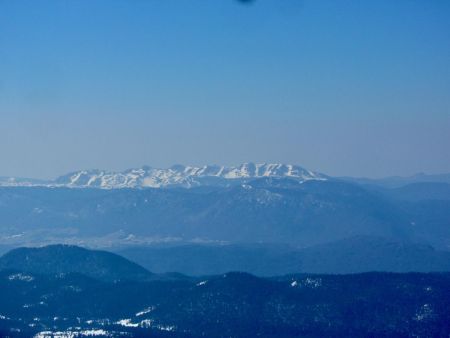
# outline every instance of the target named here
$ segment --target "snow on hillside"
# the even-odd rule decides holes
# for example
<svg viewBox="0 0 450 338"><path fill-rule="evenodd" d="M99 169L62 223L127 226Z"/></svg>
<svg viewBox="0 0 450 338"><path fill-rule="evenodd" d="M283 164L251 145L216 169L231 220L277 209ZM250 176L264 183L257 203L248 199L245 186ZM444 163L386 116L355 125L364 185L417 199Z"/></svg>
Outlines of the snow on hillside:
<svg viewBox="0 0 450 338"><path fill-rule="evenodd" d="M127 188L141 188L150 187L154 188L165 187L183 187L187 188L209 184L224 182L231 180L245 180L259 178L270 177L281 178L285 177L295 179L301 182L309 180L326 180L326 176L319 173L313 172L296 165L285 164L249 163L245 163L235 167L209 165L201 167L191 166L176 165L166 169L153 168L147 166L137 169L130 169L123 172L112 172L96 170L84 170L68 174L60 177L53 181L45 182L23 181L11 178L0 179L0 186L41 186L64 187L91 187L108 189Z"/></svg>

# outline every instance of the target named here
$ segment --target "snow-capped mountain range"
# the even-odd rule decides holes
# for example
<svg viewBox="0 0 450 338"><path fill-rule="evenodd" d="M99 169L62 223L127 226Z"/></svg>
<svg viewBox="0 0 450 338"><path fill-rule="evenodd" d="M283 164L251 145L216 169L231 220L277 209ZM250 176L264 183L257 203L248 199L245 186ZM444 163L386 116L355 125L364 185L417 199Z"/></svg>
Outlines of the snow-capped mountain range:
<svg viewBox="0 0 450 338"><path fill-rule="evenodd" d="M164 169L154 168L147 166L137 169L131 169L121 172L114 172L98 170L84 170L71 173L60 177L52 181L43 181L27 179L5 178L0 178L0 186L47 186L56 187L113 189L122 188L147 188L180 187L188 188L205 185L229 185L233 183L240 183L259 178L290 178L296 180L300 183L310 180L327 180L326 176L317 172L313 172L296 165L285 164L245 163L238 166L226 167L228 166L207 165L202 167L177 165Z"/></svg>

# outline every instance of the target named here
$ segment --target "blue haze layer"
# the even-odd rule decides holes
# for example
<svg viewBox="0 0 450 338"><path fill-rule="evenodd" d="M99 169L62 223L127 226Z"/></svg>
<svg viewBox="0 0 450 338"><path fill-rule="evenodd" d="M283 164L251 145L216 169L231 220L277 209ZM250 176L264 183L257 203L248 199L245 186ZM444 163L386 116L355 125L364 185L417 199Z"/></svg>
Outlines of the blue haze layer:
<svg viewBox="0 0 450 338"><path fill-rule="evenodd" d="M0 0L0 175L27 176L48 178L81 168L100 168L119 170L144 164L164 167L176 163L195 164L216 163L229 165L247 161L296 163L332 175L379 176L412 174L421 171L436 173L450 171L450 35L450 2L437 0L318 1L306 0L261 0L246 4L230 0L39 0Z"/></svg>

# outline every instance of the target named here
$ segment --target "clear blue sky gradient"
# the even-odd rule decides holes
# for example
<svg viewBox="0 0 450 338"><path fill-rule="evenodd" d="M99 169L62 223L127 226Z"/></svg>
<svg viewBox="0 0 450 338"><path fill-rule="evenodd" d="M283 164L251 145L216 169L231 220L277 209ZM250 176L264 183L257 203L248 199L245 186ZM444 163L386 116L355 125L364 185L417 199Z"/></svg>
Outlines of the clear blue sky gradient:
<svg viewBox="0 0 450 338"><path fill-rule="evenodd" d="M331 175L369 176L408 175L421 171L431 173L450 172L450 0L383 0L371 1L341 0L257 0L247 5L228 0L0 0L0 175L52 177L77 169L90 168L120 170L145 164L165 167L175 163L196 164L236 164L247 161L296 163Z"/></svg>

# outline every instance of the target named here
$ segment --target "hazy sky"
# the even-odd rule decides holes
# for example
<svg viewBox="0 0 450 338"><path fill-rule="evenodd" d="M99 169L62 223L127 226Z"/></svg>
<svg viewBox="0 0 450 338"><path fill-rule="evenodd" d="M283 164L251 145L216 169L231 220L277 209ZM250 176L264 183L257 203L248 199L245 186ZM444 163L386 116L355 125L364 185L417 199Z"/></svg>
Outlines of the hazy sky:
<svg viewBox="0 0 450 338"><path fill-rule="evenodd" d="M76 169L95 168L120 170L145 164L164 167L174 164L234 164L249 161L294 163L332 175L372 176L408 175L421 171L431 173L450 172L450 1L446 0L257 0L249 4L227 0L0 0L0 175L50 178Z"/></svg>

